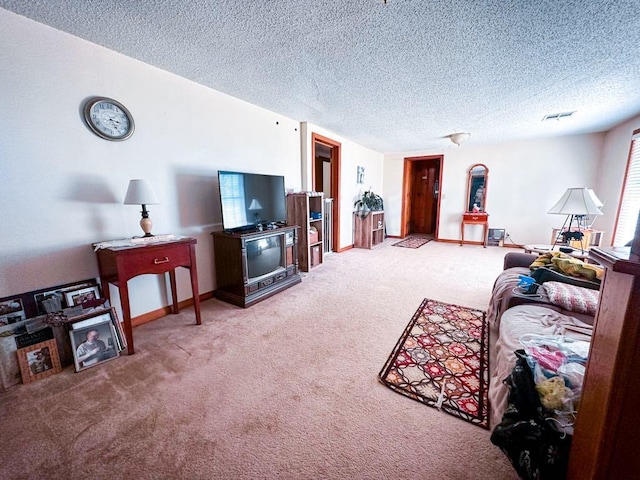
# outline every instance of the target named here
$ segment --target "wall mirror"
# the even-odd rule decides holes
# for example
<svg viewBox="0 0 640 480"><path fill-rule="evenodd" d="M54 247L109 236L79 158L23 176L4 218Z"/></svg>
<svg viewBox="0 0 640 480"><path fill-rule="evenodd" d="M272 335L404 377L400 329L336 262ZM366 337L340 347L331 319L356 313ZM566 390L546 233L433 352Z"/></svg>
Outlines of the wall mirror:
<svg viewBox="0 0 640 480"><path fill-rule="evenodd" d="M466 210L468 212L473 212L475 204L480 212L485 212L487 187L488 183L488 168L483 164L475 164L470 167L468 174L467 201Z"/></svg>

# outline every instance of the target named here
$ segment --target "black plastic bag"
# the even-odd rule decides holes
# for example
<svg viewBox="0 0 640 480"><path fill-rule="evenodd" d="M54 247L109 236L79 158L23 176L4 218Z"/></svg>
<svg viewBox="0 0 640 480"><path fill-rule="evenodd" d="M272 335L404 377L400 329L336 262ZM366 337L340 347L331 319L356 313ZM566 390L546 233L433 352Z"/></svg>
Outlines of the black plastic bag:
<svg viewBox="0 0 640 480"><path fill-rule="evenodd" d="M524 350L518 350L516 364L511 373L504 381L509 388L508 406L503 416L502 422L495 427L491 436L491 442L500 448L507 456L520 477L527 480L565 479L572 436L563 436L544 420L544 413L526 357Z"/></svg>

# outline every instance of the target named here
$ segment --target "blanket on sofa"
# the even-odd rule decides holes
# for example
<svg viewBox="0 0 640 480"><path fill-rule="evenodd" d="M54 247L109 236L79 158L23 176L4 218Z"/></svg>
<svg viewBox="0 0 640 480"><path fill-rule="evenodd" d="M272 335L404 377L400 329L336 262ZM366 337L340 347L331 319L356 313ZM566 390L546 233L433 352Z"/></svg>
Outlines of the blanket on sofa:
<svg viewBox="0 0 640 480"><path fill-rule="evenodd" d="M508 388L503 382L512 371L516 361L515 351L523 347L519 339L526 334L553 335L564 335L572 339L590 341L592 326L581 321L574 317L562 314L545 306L527 305L519 305L511 308L504 312L497 323L491 326L496 335L496 339L491 348L492 357L489 393L491 427L498 425L507 406Z"/></svg>
<svg viewBox="0 0 640 480"><path fill-rule="evenodd" d="M561 252L557 252L553 251L542 254L530 265L530 269L534 270L540 267L547 267L564 274L573 277L582 278L589 281L601 282L604 274L604 270L602 266L590 264Z"/></svg>

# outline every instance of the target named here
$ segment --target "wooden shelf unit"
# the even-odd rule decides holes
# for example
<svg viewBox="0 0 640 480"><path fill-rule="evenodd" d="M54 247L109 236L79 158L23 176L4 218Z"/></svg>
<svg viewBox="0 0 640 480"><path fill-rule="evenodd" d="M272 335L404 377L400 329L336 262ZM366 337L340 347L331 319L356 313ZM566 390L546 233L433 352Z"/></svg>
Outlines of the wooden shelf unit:
<svg viewBox="0 0 640 480"><path fill-rule="evenodd" d="M384 241L385 235L384 211L372 211L363 218L358 213L354 213L354 248L362 248L371 249Z"/></svg>
<svg viewBox="0 0 640 480"><path fill-rule="evenodd" d="M289 225L298 225L300 228L298 240L298 262L300 270L308 272L313 268L323 263L324 219L324 193L320 192L302 192L287 194L287 221ZM317 217L319 213L319 218L312 218L312 212ZM312 226L318 234L312 232Z"/></svg>

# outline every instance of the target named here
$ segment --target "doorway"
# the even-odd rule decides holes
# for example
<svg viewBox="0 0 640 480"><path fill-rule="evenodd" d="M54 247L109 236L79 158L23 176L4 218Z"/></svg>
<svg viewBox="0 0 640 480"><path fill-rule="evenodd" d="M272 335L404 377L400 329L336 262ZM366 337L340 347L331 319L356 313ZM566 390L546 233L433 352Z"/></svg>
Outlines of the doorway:
<svg viewBox="0 0 640 480"><path fill-rule="evenodd" d="M324 199L331 198L331 211L324 213L329 222L331 242L329 251L339 252L340 224L340 198L339 194L340 190L341 143L312 132L311 136L312 144L311 152L312 162L312 177L311 181L313 190L319 192L324 192ZM328 201L325 206L329 204Z"/></svg>
<svg viewBox="0 0 640 480"><path fill-rule="evenodd" d="M435 156L407 157L404 161L403 191L401 227L401 238L411 234L417 234L432 236L436 241L438 237L438 230L441 192L443 155Z"/></svg>

